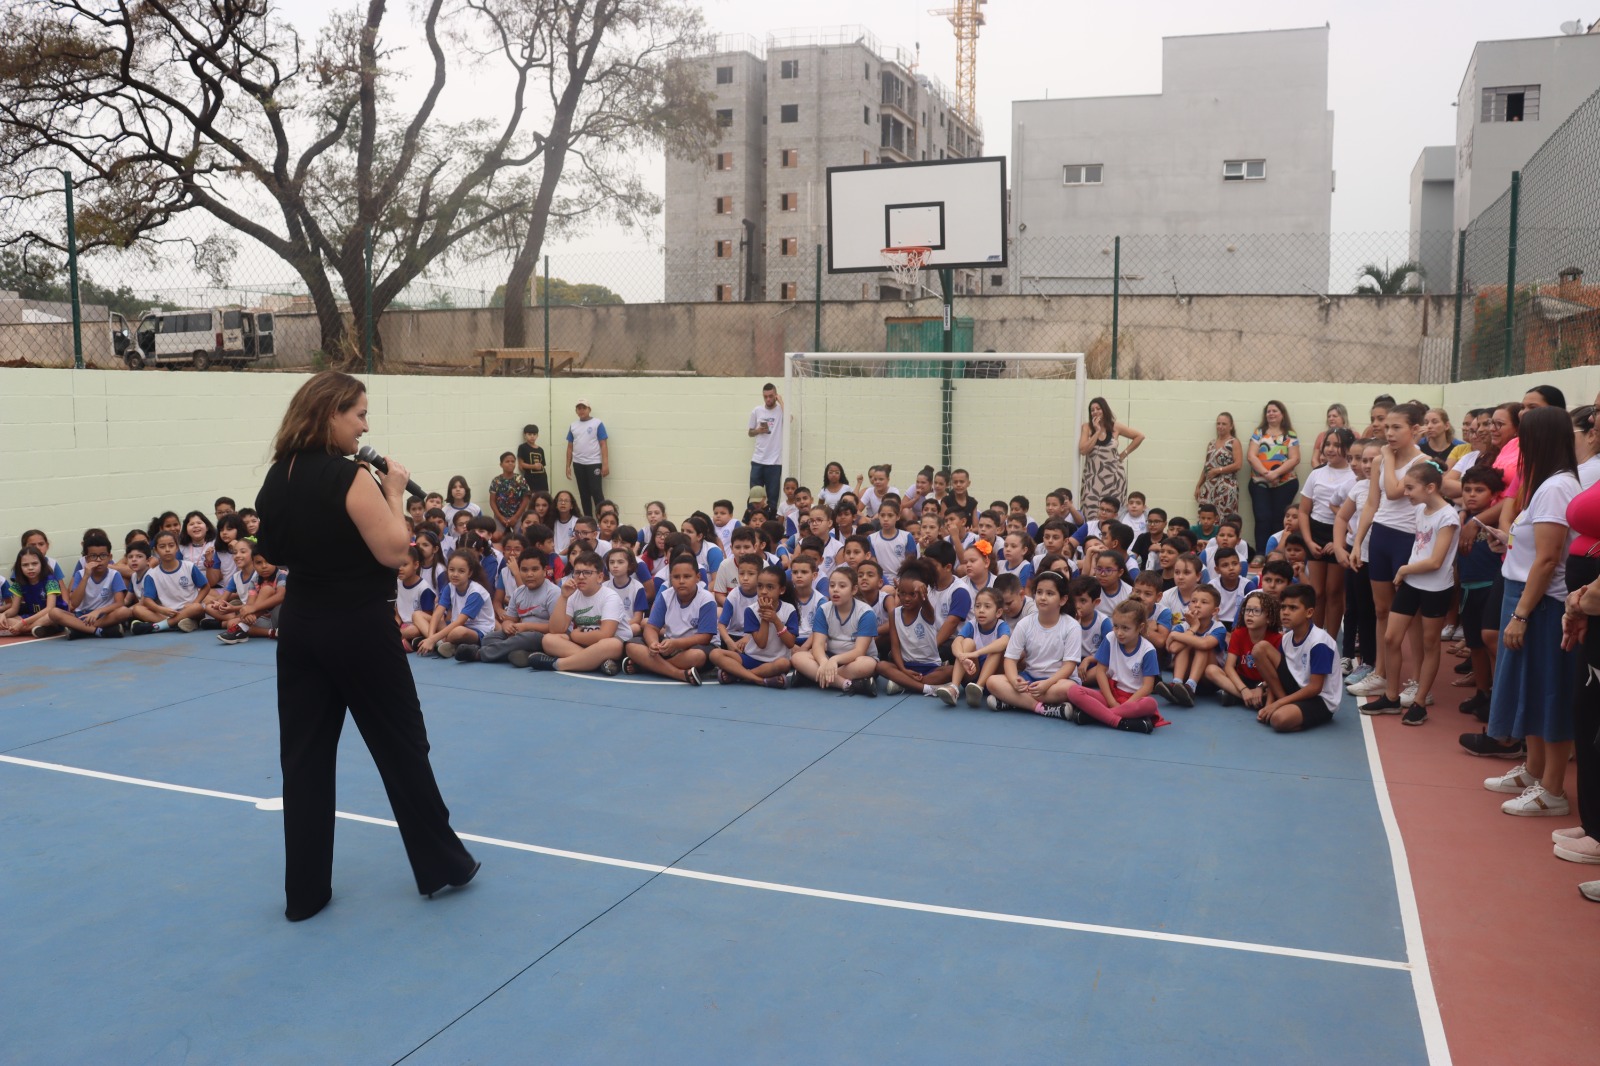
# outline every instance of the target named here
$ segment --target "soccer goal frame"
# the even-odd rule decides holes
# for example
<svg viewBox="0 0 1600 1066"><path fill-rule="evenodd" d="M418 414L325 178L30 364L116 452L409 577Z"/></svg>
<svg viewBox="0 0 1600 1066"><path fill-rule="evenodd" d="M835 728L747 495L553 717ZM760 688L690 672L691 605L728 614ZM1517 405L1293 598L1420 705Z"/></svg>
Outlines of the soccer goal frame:
<svg viewBox="0 0 1600 1066"><path fill-rule="evenodd" d="M784 359L783 473L819 493L825 463L838 460L852 479L871 465L892 463L891 483L908 490L917 470L927 463L938 469L966 468L971 472L974 494L988 501L997 492L1028 495L1032 506L1042 512L1044 494L1065 484L1081 506L1081 461L1076 442L1088 404L1084 353L998 352L966 353L881 352L787 352Z"/></svg>

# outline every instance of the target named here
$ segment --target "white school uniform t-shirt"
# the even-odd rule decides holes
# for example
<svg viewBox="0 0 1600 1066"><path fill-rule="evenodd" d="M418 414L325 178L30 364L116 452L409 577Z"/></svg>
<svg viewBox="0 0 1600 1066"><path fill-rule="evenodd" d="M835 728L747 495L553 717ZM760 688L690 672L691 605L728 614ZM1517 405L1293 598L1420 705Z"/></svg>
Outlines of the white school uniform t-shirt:
<svg viewBox="0 0 1600 1066"><path fill-rule="evenodd" d="M763 426L767 428L767 433L759 433L755 436L751 462L761 465L782 465L782 433L784 410L781 402L769 410L764 403L755 406L750 415L748 429L755 430Z"/></svg>
<svg viewBox="0 0 1600 1066"><path fill-rule="evenodd" d="M1348 523L1346 550L1353 546L1360 517L1371 489L1370 482L1363 479L1351 487L1347 498L1354 504L1354 511ZM1370 527L1367 535L1361 546L1359 559L1364 563L1370 561Z"/></svg>
<svg viewBox="0 0 1600 1066"><path fill-rule="evenodd" d="M938 624L927 619L920 609L909 624L904 619L902 609L897 608L892 611L893 624L899 641L902 660L908 664L938 664L941 660L938 648Z"/></svg>
<svg viewBox="0 0 1600 1066"><path fill-rule="evenodd" d="M554 606L559 599L559 585L555 582L547 579L536 588L530 588L519 583L509 594L506 603L506 610L517 623L539 622L548 623Z"/></svg>
<svg viewBox="0 0 1600 1066"><path fill-rule="evenodd" d="M865 637L869 638L865 655L874 660L878 658L876 639L878 630L876 616L871 608L857 600L851 600L849 613L841 616L830 600L817 608L812 623L814 632L824 633L826 637L826 653L831 657L852 651L858 638Z"/></svg>
<svg viewBox="0 0 1600 1066"><path fill-rule="evenodd" d="M409 624L414 614L418 612L431 614L436 604L436 596L429 582L420 576L415 584L407 588L397 577L395 608L402 621Z"/></svg>
<svg viewBox="0 0 1600 1066"><path fill-rule="evenodd" d="M874 558L879 563L885 585L892 586L897 579L899 571L906 561L917 557L917 548L915 539L908 531L898 531L891 537L885 538L881 533L873 533L870 538Z"/></svg>
<svg viewBox="0 0 1600 1066"><path fill-rule="evenodd" d="M159 565L154 566L146 573L144 581L144 596L171 610L177 610L197 600L200 590L206 586L206 576L198 567L180 562L173 572L164 571Z"/></svg>
<svg viewBox="0 0 1600 1066"><path fill-rule="evenodd" d="M1021 620L1013 630L1005 654L1006 658L1018 662L1021 670L1034 679L1043 679L1052 676L1068 661L1081 661L1082 629L1075 619L1063 613L1054 626L1046 627L1036 614Z"/></svg>
<svg viewBox="0 0 1600 1066"><path fill-rule="evenodd" d="M951 584L942 590L930 584L927 588L927 597L934 608L936 625L942 626L945 620L953 614L964 621L970 613L974 595L971 585L963 578L953 578Z"/></svg>
<svg viewBox="0 0 1600 1066"><path fill-rule="evenodd" d="M731 554L731 537L735 529L739 528L741 524L737 518L731 518L726 525L719 526L713 521L712 526L725 557Z"/></svg>
<svg viewBox="0 0 1600 1066"><path fill-rule="evenodd" d="M625 585L618 586L614 580L608 579L605 584L615 592L625 611L630 614L648 612L650 605L650 599L645 590L643 583L635 577L631 577Z"/></svg>
<svg viewBox="0 0 1600 1066"><path fill-rule="evenodd" d="M554 535L554 547L557 555L564 555L573 538L576 520L578 516L575 514L565 521L553 521L552 528Z"/></svg>
<svg viewBox="0 0 1600 1066"><path fill-rule="evenodd" d="M1301 496L1312 500L1311 520L1331 526L1335 518L1336 502L1358 478L1349 467L1338 469L1326 465L1312 470L1301 490Z"/></svg>
<svg viewBox="0 0 1600 1066"><path fill-rule="evenodd" d="M1100 596L1096 603L1096 612L1108 618L1116 607L1127 600L1132 594L1132 586L1124 580L1115 592L1107 593L1102 586Z"/></svg>
<svg viewBox="0 0 1600 1066"><path fill-rule="evenodd" d="M874 487L869 484L861 495L861 515L875 520L883 499L877 493ZM886 495L893 495L904 501L904 493L898 488L891 485L887 488Z"/></svg>
<svg viewBox="0 0 1600 1066"><path fill-rule="evenodd" d="M718 620L728 631L730 637L736 638L744 635L747 631L744 624L746 611L755 607L758 603L758 595L753 593L747 596L737 585L727 592Z"/></svg>
<svg viewBox="0 0 1600 1066"><path fill-rule="evenodd" d="M1382 489L1383 481L1381 472L1379 476L1380 496L1374 522L1401 532L1415 533L1415 507L1403 496L1392 501ZM1427 461L1427 456L1420 452L1396 470L1394 475L1397 482L1403 481L1405 474L1415 463ZM1385 452L1381 461L1386 464L1390 461Z"/></svg>
<svg viewBox="0 0 1600 1066"><path fill-rule="evenodd" d="M108 567L106 576L98 582L89 577L87 573L82 577L83 597L75 613L80 617L108 605L115 594L127 591L127 585L119 572Z"/></svg>
<svg viewBox="0 0 1600 1066"><path fill-rule="evenodd" d="M473 517L481 516L481 508L477 504L469 502L462 507L456 507L448 501L442 508L445 515L447 528L453 528L455 514L464 511Z"/></svg>
<svg viewBox="0 0 1600 1066"><path fill-rule="evenodd" d="M575 590L569 597L567 603L567 614L570 621L570 631L584 631L597 630L607 619L618 623L614 636L625 642L633 636L629 614L614 590L603 583L598 592L592 597Z"/></svg>
<svg viewBox="0 0 1600 1066"><path fill-rule="evenodd" d="M1405 583L1421 591L1434 592L1447 590L1455 584L1454 563L1459 543L1460 518L1454 507L1446 503L1431 516L1426 513L1425 505L1418 504L1416 508L1416 529L1413 546L1408 562L1414 564L1431 559L1439 536L1448 538L1450 547L1442 565L1431 572L1408 574L1404 579Z"/></svg>
<svg viewBox="0 0 1600 1066"><path fill-rule="evenodd" d="M1110 616L1096 611L1094 622L1082 626L1082 634L1080 640L1081 661L1086 661L1093 657L1103 642L1114 641L1112 622Z"/></svg>
<svg viewBox="0 0 1600 1066"><path fill-rule="evenodd" d="M1296 645L1292 632L1283 632L1280 649L1285 664L1298 685L1304 686L1311 676L1317 674L1325 675L1320 697L1329 711L1335 711L1343 697L1343 680L1339 665L1339 650L1337 645L1325 630L1313 625L1310 629L1304 642Z"/></svg>
<svg viewBox="0 0 1600 1066"><path fill-rule="evenodd" d="M476 582L469 582L467 589L463 592L456 589L453 585L446 583L439 596L439 601L444 610L447 621L461 614L467 617L467 626L481 636L493 631L495 620L489 593L482 585Z"/></svg>
<svg viewBox="0 0 1600 1066"><path fill-rule="evenodd" d="M1240 576L1236 586L1231 590L1224 587L1220 579L1215 580L1210 584L1219 594L1221 601L1216 617L1231 625L1237 625L1238 614L1245 596L1259 587L1259 583L1255 577Z"/></svg>
<svg viewBox="0 0 1600 1066"><path fill-rule="evenodd" d="M1556 524L1566 529L1564 545L1557 556L1557 562L1545 595L1563 601L1568 591L1565 580L1566 558L1575 535L1567 527L1566 515L1568 506L1581 489L1578 477L1565 470L1547 479L1535 489L1526 507L1516 518L1510 532L1511 543L1503 561L1502 574L1507 581L1526 582L1537 556L1535 526L1543 524Z"/></svg>
<svg viewBox="0 0 1600 1066"><path fill-rule="evenodd" d="M755 606L746 607L743 614L743 631L751 636L751 640L744 647L743 654L758 662L769 663L786 656L789 651L782 640L781 632L786 630L799 641L799 619L797 609L781 600L776 607L777 623L769 629L766 644L757 644L754 638L761 626L759 614Z"/></svg>
<svg viewBox="0 0 1600 1066"><path fill-rule="evenodd" d="M1146 677L1161 677L1158 654L1152 644L1146 638L1140 637L1134 651L1128 652L1114 639L1105 640L1098 646L1094 657L1105 667L1112 682L1117 688L1130 693L1137 692Z"/></svg>
<svg viewBox="0 0 1600 1066"><path fill-rule="evenodd" d="M572 463L582 465L598 465L602 464L600 441L609 439L603 421L592 417L586 420L575 420L569 426L566 440L572 445Z"/></svg>
<svg viewBox="0 0 1600 1066"><path fill-rule="evenodd" d="M814 587L810 597L801 601L797 595L798 637L802 643L812 635L814 622L818 609L830 602L821 591Z"/></svg>
<svg viewBox="0 0 1600 1066"><path fill-rule="evenodd" d="M1131 516L1125 509L1119 516L1119 521L1129 526L1136 538L1148 532L1148 511L1137 517Z"/></svg>
<svg viewBox="0 0 1600 1066"><path fill-rule="evenodd" d="M1214 574L1217 569L1216 564L1216 559L1220 549L1215 540L1207 544L1202 554L1203 567L1209 572ZM1241 573L1248 573L1250 547L1242 540L1235 545L1233 550L1240 560L1240 567Z"/></svg>
<svg viewBox="0 0 1600 1066"><path fill-rule="evenodd" d="M652 606L648 622L659 630L663 639L676 639L694 634L717 635L718 610L714 595L703 587L696 587L694 595L687 605L681 602L675 590L669 587L658 596Z"/></svg>

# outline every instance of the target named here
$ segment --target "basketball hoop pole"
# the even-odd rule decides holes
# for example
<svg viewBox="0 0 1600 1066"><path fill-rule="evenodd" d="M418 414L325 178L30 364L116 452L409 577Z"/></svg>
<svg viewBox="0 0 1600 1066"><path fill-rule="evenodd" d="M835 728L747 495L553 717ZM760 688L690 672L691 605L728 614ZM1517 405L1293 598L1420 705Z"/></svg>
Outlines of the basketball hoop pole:
<svg viewBox="0 0 1600 1066"><path fill-rule="evenodd" d="M941 398L942 418L941 441L941 467L946 470L952 469L953 399L953 385L950 359L945 359L941 365ZM942 350L947 355L953 353L953 329L952 306L953 280L951 267L940 267L939 274L942 292L943 316Z"/></svg>

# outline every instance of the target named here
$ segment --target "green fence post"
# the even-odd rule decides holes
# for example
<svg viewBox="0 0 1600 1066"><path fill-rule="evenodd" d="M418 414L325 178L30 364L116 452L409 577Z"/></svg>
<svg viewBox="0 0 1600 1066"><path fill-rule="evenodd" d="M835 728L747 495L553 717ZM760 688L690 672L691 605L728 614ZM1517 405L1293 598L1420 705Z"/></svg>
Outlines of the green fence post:
<svg viewBox="0 0 1600 1066"><path fill-rule="evenodd" d="M550 279L549 256L545 255L543 259L544 273L543 308L544 372L546 379L550 378L552 374L550 347Z"/></svg>
<svg viewBox="0 0 1600 1066"><path fill-rule="evenodd" d="M75 225L74 188L70 172L62 168L61 173L64 179L66 215L66 239L68 259L74 354L74 368L80 370L84 368L82 340L82 325Z"/></svg>
<svg viewBox="0 0 1600 1066"><path fill-rule="evenodd" d="M1505 333L1502 376L1509 376L1512 372L1515 306L1514 302L1518 232L1518 224L1521 172L1512 171L1510 193L1507 282L1506 286Z"/></svg>
<svg viewBox="0 0 1600 1066"><path fill-rule="evenodd" d="M1464 298L1464 272L1467 230L1463 229L1458 232L1457 262L1450 380L1455 383L1460 380L1461 333Z"/></svg>
<svg viewBox="0 0 1600 1066"><path fill-rule="evenodd" d="M953 271L949 268L940 268L939 273L943 302L943 316L942 349L946 357L941 363L941 465L943 469L951 469L953 462L953 396L952 361L949 357L953 352L953 322L952 311L953 289Z"/></svg>
<svg viewBox="0 0 1600 1066"><path fill-rule="evenodd" d="M364 318L363 347L365 358L366 374L370 376L375 373L375 354L373 348L372 279L372 259L373 255L371 226L369 224L365 231L364 262L364 293L363 306Z"/></svg>
<svg viewBox="0 0 1600 1066"><path fill-rule="evenodd" d="M1112 321L1112 340L1110 370L1110 376L1114 381L1118 376L1120 284L1120 235L1114 238L1113 316Z"/></svg>
<svg viewBox="0 0 1600 1066"><path fill-rule="evenodd" d="M817 352L822 351L822 267L823 245L819 243L816 247L815 266L815 282L814 341L813 350Z"/></svg>

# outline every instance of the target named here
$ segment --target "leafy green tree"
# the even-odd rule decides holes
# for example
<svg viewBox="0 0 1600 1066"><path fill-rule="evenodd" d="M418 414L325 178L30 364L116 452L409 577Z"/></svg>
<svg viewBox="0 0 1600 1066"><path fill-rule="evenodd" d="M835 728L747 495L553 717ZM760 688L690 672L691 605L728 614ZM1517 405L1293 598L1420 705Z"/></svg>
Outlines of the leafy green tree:
<svg viewBox="0 0 1600 1066"><path fill-rule="evenodd" d="M623 304L624 300L617 293L602 285L591 283L571 283L559 278L550 278L550 303L554 306L589 306ZM532 283L529 298L529 304L536 307L544 303L544 278L536 277ZM500 285L495 290L489 303L493 307L503 307L505 302L505 285Z"/></svg>
<svg viewBox="0 0 1600 1066"><path fill-rule="evenodd" d="M1407 261L1390 269L1373 263L1365 264L1358 273L1358 278L1354 291L1358 293L1385 295L1395 295L1420 292L1424 271L1417 261Z"/></svg>

